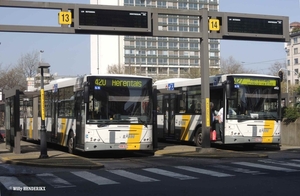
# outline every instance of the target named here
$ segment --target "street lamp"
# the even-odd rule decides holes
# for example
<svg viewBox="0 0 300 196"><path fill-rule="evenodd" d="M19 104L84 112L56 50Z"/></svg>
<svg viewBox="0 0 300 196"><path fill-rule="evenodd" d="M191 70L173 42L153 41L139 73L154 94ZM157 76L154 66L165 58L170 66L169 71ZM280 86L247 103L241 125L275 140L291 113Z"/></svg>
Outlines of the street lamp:
<svg viewBox="0 0 300 196"><path fill-rule="evenodd" d="M47 153L47 141L45 123L45 107L44 90L44 69L46 69L50 67L51 66L47 63L41 63L40 61L38 69L39 67L41 70L41 84L40 89L41 103L41 122L40 139L41 153L39 158L47 158L49 157Z"/></svg>
<svg viewBox="0 0 300 196"><path fill-rule="evenodd" d="M40 62L42 62L42 53L44 53L44 50L40 50L40 60L39 58Z"/></svg>

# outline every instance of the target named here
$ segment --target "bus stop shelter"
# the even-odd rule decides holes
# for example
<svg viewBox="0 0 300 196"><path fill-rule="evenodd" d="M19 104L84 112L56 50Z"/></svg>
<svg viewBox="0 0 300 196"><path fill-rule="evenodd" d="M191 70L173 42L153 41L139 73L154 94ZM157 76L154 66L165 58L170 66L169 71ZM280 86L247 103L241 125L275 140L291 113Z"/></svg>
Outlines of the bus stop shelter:
<svg viewBox="0 0 300 196"><path fill-rule="evenodd" d="M8 90L4 90L3 92L5 97L5 103L3 108L5 115L5 120L4 125L5 123L6 137L6 148L15 153L21 153L20 140L21 142L22 137L21 133L24 126L20 124L20 119L23 114L21 114L22 109L25 98L28 99L35 97L39 95L39 92L24 92L19 90L19 87L15 87L13 88ZM37 126L33 128L37 128Z"/></svg>

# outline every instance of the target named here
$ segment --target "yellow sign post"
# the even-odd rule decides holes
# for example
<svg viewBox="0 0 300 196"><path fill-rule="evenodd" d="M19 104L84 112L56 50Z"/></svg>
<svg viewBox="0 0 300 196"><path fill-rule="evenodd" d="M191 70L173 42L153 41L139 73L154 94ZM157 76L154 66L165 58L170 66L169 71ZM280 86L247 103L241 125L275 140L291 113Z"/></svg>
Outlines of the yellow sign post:
<svg viewBox="0 0 300 196"><path fill-rule="evenodd" d="M212 31L219 31L220 29L220 23L218 19L209 19L209 30Z"/></svg>
<svg viewBox="0 0 300 196"><path fill-rule="evenodd" d="M72 14L71 12L61 11L60 13L59 11L58 18L58 23L62 25L70 25L72 22Z"/></svg>

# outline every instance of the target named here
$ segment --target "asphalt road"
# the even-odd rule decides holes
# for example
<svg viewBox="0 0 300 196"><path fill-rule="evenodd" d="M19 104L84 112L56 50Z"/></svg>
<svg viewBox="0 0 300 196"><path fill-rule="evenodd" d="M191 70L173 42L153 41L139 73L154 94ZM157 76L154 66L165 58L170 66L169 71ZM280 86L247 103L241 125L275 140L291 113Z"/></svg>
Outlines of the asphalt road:
<svg viewBox="0 0 300 196"><path fill-rule="evenodd" d="M1 183L0 187L2 195L44 195L48 196L53 195L75 196L90 195L117 195L134 196L173 195L177 196L188 195L218 195L227 196L239 195L247 196L260 195L264 196L269 195L275 196L284 195L296 195L299 191L300 175L300 158L298 159L288 159L280 160L272 159L246 160L232 160L222 163L202 164L196 163L191 160L185 164L179 164L174 161L172 165L165 166L123 169L112 169L84 170L46 172L35 174L30 174L22 173L4 177L0 176Z"/></svg>
<svg viewBox="0 0 300 196"><path fill-rule="evenodd" d="M215 195L226 196L241 195L245 196L250 195L297 195L300 190L299 186L300 180L300 148L283 148L279 150L275 148L266 148L262 146L254 149L250 152L263 152L268 154L269 158L221 158L223 159L208 158L166 157L136 154L132 154L112 156L105 156L85 155L85 157L103 163L106 167L94 170L84 169L41 168L28 166L10 165L0 163L0 187L1 195L31 195L50 195L76 196L89 195L117 195L134 196L173 195L177 196L188 195ZM236 150L240 147L229 147Z"/></svg>

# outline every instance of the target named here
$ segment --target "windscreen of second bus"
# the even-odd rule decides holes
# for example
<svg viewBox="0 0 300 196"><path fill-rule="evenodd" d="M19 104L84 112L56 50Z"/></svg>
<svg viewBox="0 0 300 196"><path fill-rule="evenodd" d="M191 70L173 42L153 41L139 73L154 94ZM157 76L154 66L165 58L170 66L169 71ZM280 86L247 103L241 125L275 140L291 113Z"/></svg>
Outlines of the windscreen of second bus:
<svg viewBox="0 0 300 196"><path fill-rule="evenodd" d="M226 114L227 119L236 119L240 120L247 119L245 120L253 119L266 120L271 119L277 120L279 117L279 102L278 104L280 90L279 85L279 80L272 78L239 78L235 78L235 82L233 88L231 92L231 97L227 101L227 107Z"/></svg>
<svg viewBox="0 0 300 196"><path fill-rule="evenodd" d="M94 77L90 79L90 90L89 97L87 122L90 123L104 122L109 123L151 123L151 101L152 83L150 79L132 78L96 78Z"/></svg>

